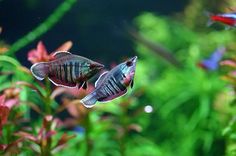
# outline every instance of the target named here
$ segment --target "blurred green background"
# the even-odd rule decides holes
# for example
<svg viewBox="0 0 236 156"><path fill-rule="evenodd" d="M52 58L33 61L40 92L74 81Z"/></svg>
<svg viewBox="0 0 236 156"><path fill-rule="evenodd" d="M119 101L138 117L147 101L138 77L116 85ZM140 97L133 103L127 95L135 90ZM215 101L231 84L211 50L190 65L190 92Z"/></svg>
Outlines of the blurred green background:
<svg viewBox="0 0 236 156"><path fill-rule="evenodd" d="M48 149L52 149L49 153L53 155L64 155L129 156L133 155L138 156L197 156L202 155L211 156L236 155L235 94L235 77L228 78L226 74L236 68L217 66L216 70L203 69L197 64L207 58L221 45L227 48L222 60L228 59L235 60L236 40L235 29L225 30L224 25L217 23L210 27L206 26L208 18L203 12L208 11L216 13L229 11L236 5L233 0L214 0L156 1L152 0L148 1L117 1L67 0L63 1L29 0L0 0L0 26L2 30L0 37L0 48L10 49L0 56L1 66L1 72L14 71L13 75L0 75L1 92L10 87L16 82L23 81L33 85L47 98L43 99L39 94L26 86L21 88L20 101L28 101L33 103L41 109L42 114L36 112L32 105L21 104L15 108L13 113L22 112L20 118L27 119L28 123L11 124L15 116L11 114L8 122L3 129L2 144L9 144L18 137L9 135L23 130L37 136L38 130L42 123L45 116L49 114L61 121L61 128L56 128L57 134L52 140ZM42 87L29 73L25 74L18 68L25 65L28 69L31 64L27 59L27 54L41 39L51 53L61 43L70 40L74 43L70 51L75 54L84 56L105 63L109 69L114 65L133 55L138 55L138 60L133 89L126 95L106 104L97 104L95 108L87 110L77 102L72 108L66 106L62 111L58 111L67 99L72 102L82 98L82 94L74 95L67 92L55 98L50 99L55 90L53 85L43 82L46 87ZM40 152L41 145L26 139L17 149L18 155L31 155ZM52 151L56 142L64 132L68 134L77 134L74 138L68 140L65 147L60 152ZM46 23L43 30L34 31L38 25L45 23L45 19L51 15L55 26L49 27L50 22ZM52 12L63 2L65 15L60 18ZM31 126L32 130L25 130L24 127ZM23 36L32 31L31 37ZM23 39L19 43L15 44L18 39ZM52 111L47 111L44 107L48 107ZM26 148L30 145L35 148Z"/></svg>

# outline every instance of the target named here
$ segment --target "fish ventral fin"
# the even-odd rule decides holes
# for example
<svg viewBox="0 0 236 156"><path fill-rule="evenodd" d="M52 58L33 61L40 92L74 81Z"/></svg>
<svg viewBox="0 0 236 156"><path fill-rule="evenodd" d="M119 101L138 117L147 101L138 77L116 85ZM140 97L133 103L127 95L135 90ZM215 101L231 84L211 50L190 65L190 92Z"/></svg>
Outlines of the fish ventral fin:
<svg viewBox="0 0 236 156"><path fill-rule="evenodd" d="M87 88L87 82L84 81L84 82L79 83L78 85L78 89L80 89L82 87L85 91Z"/></svg>
<svg viewBox="0 0 236 156"><path fill-rule="evenodd" d="M130 83L130 87L133 88L134 83L134 79L132 79Z"/></svg>
<svg viewBox="0 0 236 156"><path fill-rule="evenodd" d="M106 72L102 73L99 77L95 83L95 88L100 84L107 74L108 72L107 70Z"/></svg>
<svg viewBox="0 0 236 156"><path fill-rule="evenodd" d="M54 53L53 56L57 59L61 58L65 56L72 55L70 52L66 51L58 51Z"/></svg>
<svg viewBox="0 0 236 156"><path fill-rule="evenodd" d="M87 82L84 82L83 86L82 87L85 91L87 88Z"/></svg>
<svg viewBox="0 0 236 156"><path fill-rule="evenodd" d="M97 101L97 95L95 91L91 93L86 96L81 100L79 101L87 108L92 108L95 104Z"/></svg>

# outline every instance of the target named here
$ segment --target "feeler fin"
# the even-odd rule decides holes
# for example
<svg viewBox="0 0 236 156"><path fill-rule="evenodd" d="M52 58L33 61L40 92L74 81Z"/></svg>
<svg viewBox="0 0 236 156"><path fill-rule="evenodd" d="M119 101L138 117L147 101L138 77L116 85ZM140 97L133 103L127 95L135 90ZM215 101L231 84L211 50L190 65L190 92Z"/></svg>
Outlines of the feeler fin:
<svg viewBox="0 0 236 156"><path fill-rule="evenodd" d="M131 88L133 88L134 82L134 80L132 79L130 84Z"/></svg>
<svg viewBox="0 0 236 156"><path fill-rule="evenodd" d="M81 87L86 90L87 88L87 82L84 82L83 86Z"/></svg>

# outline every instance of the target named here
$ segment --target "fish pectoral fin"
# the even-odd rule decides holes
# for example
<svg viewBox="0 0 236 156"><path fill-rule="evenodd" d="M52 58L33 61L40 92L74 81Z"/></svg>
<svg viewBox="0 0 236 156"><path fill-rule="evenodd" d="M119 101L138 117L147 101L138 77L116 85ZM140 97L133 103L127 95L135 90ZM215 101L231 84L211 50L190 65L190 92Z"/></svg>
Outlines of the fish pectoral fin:
<svg viewBox="0 0 236 156"><path fill-rule="evenodd" d="M70 52L64 51L60 51L56 52L52 55L57 59L61 58L65 56L72 55Z"/></svg>
<svg viewBox="0 0 236 156"><path fill-rule="evenodd" d="M133 88L134 82L133 78L130 83L130 87Z"/></svg>
<svg viewBox="0 0 236 156"><path fill-rule="evenodd" d="M97 87L102 81L105 77L107 75L108 71L107 71L103 73L99 76L99 77L95 83L95 87Z"/></svg>
<svg viewBox="0 0 236 156"><path fill-rule="evenodd" d="M87 82L84 82L82 87L85 91L86 90L88 85L87 86Z"/></svg>

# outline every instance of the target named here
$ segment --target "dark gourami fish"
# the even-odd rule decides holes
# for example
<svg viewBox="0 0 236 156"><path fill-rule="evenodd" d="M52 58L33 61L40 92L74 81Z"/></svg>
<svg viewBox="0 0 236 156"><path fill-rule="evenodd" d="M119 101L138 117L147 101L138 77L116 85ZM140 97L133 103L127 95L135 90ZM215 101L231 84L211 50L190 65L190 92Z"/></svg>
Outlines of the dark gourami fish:
<svg viewBox="0 0 236 156"><path fill-rule="evenodd" d="M218 22L223 23L229 26L225 28L235 27L236 25L236 12L231 12L233 13L226 13L218 14L206 13L209 18L209 20L207 25L209 26L213 24L214 22Z"/></svg>
<svg viewBox="0 0 236 156"><path fill-rule="evenodd" d="M86 89L87 87L87 81L101 70L104 66L104 65L83 57L82 56L74 55L69 52L63 51L59 51L54 54L54 58L55 58L53 61L36 63L37 64L32 65L31 70L32 74L39 80L43 80L44 78L48 77L51 82L57 86L72 87L76 87Z"/></svg>
<svg viewBox="0 0 236 156"><path fill-rule="evenodd" d="M135 70L136 66L137 56L134 57L118 65L111 70L107 72L104 72L95 83L95 90L82 99L81 102L85 107L90 108L94 106L97 101L102 102L106 102L114 99L119 97L123 95L127 92L127 87L129 86L133 87Z"/></svg>

